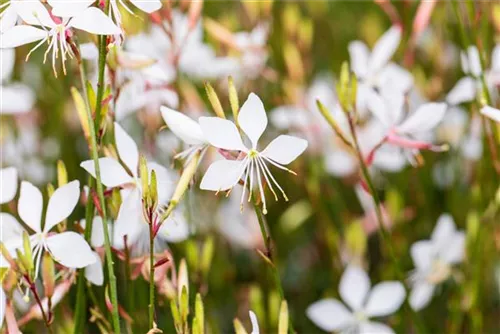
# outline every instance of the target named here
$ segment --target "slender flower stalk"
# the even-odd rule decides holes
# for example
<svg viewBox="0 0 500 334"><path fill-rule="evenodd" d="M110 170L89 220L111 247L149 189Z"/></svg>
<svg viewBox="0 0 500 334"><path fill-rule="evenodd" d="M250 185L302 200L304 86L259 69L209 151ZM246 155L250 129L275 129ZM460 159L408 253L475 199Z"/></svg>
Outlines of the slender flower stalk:
<svg viewBox="0 0 500 334"><path fill-rule="evenodd" d="M84 94L84 98L87 115L91 156L94 163L96 184L96 188L100 207L100 212L103 222L103 226L105 249L105 253L108 271L109 282L111 297L113 327L115 333L120 333L120 327L117 296L116 277L114 272L113 259L111 248L111 243L109 233L107 216L104 195L103 186L101 181L99 161L97 141L96 127L94 127L92 112L90 108L86 87L86 75L82 60L79 58L80 74ZM102 102L102 98L104 89L103 84L103 77L98 86L98 90L96 106L100 106ZM99 71L104 73L105 60L101 62L101 58L106 57L105 52L99 54ZM97 119L98 111L96 107L96 117ZM87 224L86 227L90 226L93 224Z"/></svg>
<svg viewBox="0 0 500 334"><path fill-rule="evenodd" d="M264 258L271 270L275 284L281 299L281 302L285 300L284 292L281 281L280 275L274 259L273 248L272 243L272 239L268 230L267 224L262 209L258 204L256 200L256 196L251 196L251 200L258 220L262 236L266 249L266 253ZM293 324L291 318L289 318L289 327L291 333L295 333L293 328Z"/></svg>
<svg viewBox="0 0 500 334"><path fill-rule="evenodd" d="M149 324L148 328L151 329L154 327L154 316L155 294L155 283L154 278L155 274L154 257L154 241L155 235L153 227L153 224L149 224L150 245L149 262L150 266L149 289L149 295L148 316L149 314L148 321L148 325Z"/></svg>
<svg viewBox="0 0 500 334"><path fill-rule="evenodd" d="M75 323L74 332L75 334L84 332L84 327L86 322L87 296L85 289L85 268L79 269L79 274L77 278L77 292L75 314ZM95 208L93 200L91 198L91 194L94 190L94 183L93 178L89 176L88 186L89 188L89 194L87 200L85 215L85 226L84 237L86 241L90 243L92 228L93 224L92 222L94 215Z"/></svg>

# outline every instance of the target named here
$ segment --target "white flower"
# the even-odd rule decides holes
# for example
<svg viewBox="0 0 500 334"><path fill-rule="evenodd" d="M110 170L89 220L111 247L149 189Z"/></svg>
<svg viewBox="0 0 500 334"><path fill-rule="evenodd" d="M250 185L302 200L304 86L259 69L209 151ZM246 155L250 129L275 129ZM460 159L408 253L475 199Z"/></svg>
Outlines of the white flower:
<svg viewBox="0 0 500 334"><path fill-rule="evenodd" d="M18 15L17 13L15 4L13 5L11 4L21 0L9 0L4 3L0 5L0 9L4 9L0 15L0 33L2 33L11 28L17 23L18 19Z"/></svg>
<svg viewBox="0 0 500 334"><path fill-rule="evenodd" d="M419 310L428 305L434 293L435 287L442 282L448 279L451 273L452 265L457 264L463 261L465 250L465 234L461 231L457 231L452 217L447 214L443 214L439 218L430 240L424 240L415 242L411 248L411 256L415 266L415 270L411 277L413 284L413 288L409 297L409 302L413 309Z"/></svg>
<svg viewBox="0 0 500 334"><path fill-rule="evenodd" d="M127 243L129 247L134 246L134 253L139 254L147 252L149 248L149 227L144 217L143 212L141 179L138 174L139 162L139 152L134 140L123 130L119 124L115 122L115 141L119 157L123 165L117 160L109 157L99 158L99 164L102 183L109 188L121 187L122 203L113 229L114 238L113 242L116 248L124 249L124 236L127 236ZM174 212L172 217L163 222L157 235L155 247L164 248L167 242L177 242L185 240L189 235L188 225L181 212L182 207L178 207ZM175 180L169 170L153 162L148 162L149 173L154 169L157 177L159 210L168 203L174 189ZM81 163L81 167L95 177L94 161L88 160Z"/></svg>
<svg viewBox="0 0 500 334"><path fill-rule="evenodd" d="M393 333L392 329L384 324L379 322L374 322L369 319L373 317L383 317L393 314L399 309L403 302L406 294L403 286L400 282L394 281L387 281L379 283L370 289L370 280L366 272L362 268L351 265L346 268L343 274L340 282L339 289L340 296L350 309L337 299L329 298L321 300L310 305L306 311L307 316L319 327L327 332L338 331L342 333L361 333L370 334Z"/></svg>
<svg viewBox="0 0 500 334"><path fill-rule="evenodd" d="M93 264L88 265L85 269L85 276L88 281L95 285L100 286L104 283L104 278L102 262L101 258L97 252L93 251L93 254L96 260ZM94 248L101 248L104 244L104 227L101 216L95 216L92 221L92 228L90 241L90 245ZM83 219L79 222L82 228L86 228L85 219Z"/></svg>
<svg viewBox="0 0 500 334"><path fill-rule="evenodd" d="M257 183L263 203L263 212L267 212L264 190L261 175L265 179L277 201L278 198L272 184L282 192L284 198L288 199L283 190L272 175L267 165L268 163L280 169L291 171L284 166L295 160L307 147L307 140L287 135L281 135L276 138L261 152L258 148L258 141L265 130L268 122L263 103L257 95L252 92L241 108L237 118L239 126L249 139L251 143L250 148L244 145L241 137L235 124L231 121L216 117L200 117L199 122L205 137L212 146L223 150L244 152L245 156L242 160L219 160L211 164L201 181L200 188L205 190L220 191L231 189L243 176L244 182L244 190L241 197L242 204L248 182L250 191L249 200L252 195L255 180Z"/></svg>
<svg viewBox="0 0 500 334"><path fill-rule="evenodd" d="M68 57L73 58L73 52L67 38L72 36L72 28L82 30L92 34L103 35L112 35L120 32L120 30L101 10L95 7L88 7L96 0L83 0L78 2L64 1L56 1L50 0L49 3L52 7L51 15L46 8L40 1L32 0L19 0L11 3L11 7L14 6L17 13L27 25L18 25L9 29L2 34L1 48L14 48L22 45L40 41L28 54L27 59L32 52L48 41L49 46L45 53L44 62L46 60L48 53L52 52L52 62L55 75L57 75L55 68L56 60L59 54L61 55L64 73L66 73L65 62Z"/></svg>
<svg viewBox="0 0 500 334"><path fill-rule="evenodd" d="M1 49L0 54L1 59L0 74L1 85L0 88L1 95L0 102L1 103L0 110L0 114L15 114L30 111L34 103L35 98L32 90L25 85L18 83L8 84L11 75L15 64L15 53L14 49Z"/></svg>
<svg viewBox="0 0 500 334"><path fill-rule="evenodd" d="M184 114L166 107L162 105L161 109L161 114L166 124L173 133L186 144L190 146L189 148L175 156L175 158L186 158L188 162L193 154L198 151L203 151L208 147L208 142L205 138L199 124Z"/></svg>
<svg viewBox="0 0 500 334"><path fill-rule="evenodd" d="M402 29L398 26L393 26L377 41L371 53L366 45L360 41L351 42L348 47L351 60L351 68L356 75L359 81L358 87L357 106L358 111L362 111L366 108L367 104L366 98L368 93L375 88L386 88L403 93L408 91L413 84L413 77L403 68L393 63L389 63L399 44L401 39Z"/></svg>
<svg viewBox="0 0 500 334"><path fill-rule="evenodd" d="M1 183L0 190L0 204L3 204L9 202L14 198L17 191L18 181L17 172L16 168L12 167L8 167L0 169L0 179Z"/></svg>
<svg viewBox="0 0 500 334"><path fill-rule="evenodd" d="M94 263L95 259L89 246L82 236L72 231L57 233L50 232L52 228L69 216L78 202L80 195L79 181L75 180L55 190L49 200L46 212L45 223L42 229L42 220L43 200L42 193L30 183L23 181L21 185L18 206L18 212L21 219L29 228L30 238L35 266L35 276L37 276L40 262L44 250L50 253L54 260L69 268L82 268L90 264ZM6 247L11 251L11 255L15 255L15 249L22 248L22 227L14 220L7 223L3 219L2 223L3 231L3 237Z"/></svg>
<svg viewBox="0 0 500 334"><path fill-rule="evenodd" d="M486 116L495 121L500 123L500 109L494 108L489 106L485 106L480 110L481 114L482 114Z"/></svg>
<svg viewBox="0 0 500 334"><path fill-rule="evenodd" d="M386 134L383 140L393 145L413 151L417 151L422 149L438 151L442 151L444 147L434 145L426 141L416 139L420 136L427 133L435 128L441 121L446 113L447 107L445 103L426 103L421 105L413 112L408 116L404 116L404 107L405 99L403 95L399 93L390 92L383 90L380 95L374 92L370 92L367 97L369 108L378 120L382 123Z"/></svg>
<svg viewBox="0 0 500 334"><path fill-rule="evenodd" d="M160 0L130 0L130 2L140 10L146 13L150 14L158 10L163 6ZM110 16L112 16L117 24L117 25L122 26L121 15L118 5L118 3L128 12L131 14L134 14L132 10L127 6L124 0L110 0L109 5L110 3Z"/></svg>

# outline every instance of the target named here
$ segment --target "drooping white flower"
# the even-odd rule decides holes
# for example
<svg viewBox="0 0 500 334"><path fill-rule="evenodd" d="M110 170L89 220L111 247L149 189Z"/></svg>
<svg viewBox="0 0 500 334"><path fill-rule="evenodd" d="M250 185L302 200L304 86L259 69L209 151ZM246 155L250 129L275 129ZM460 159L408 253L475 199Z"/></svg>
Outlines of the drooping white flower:
<svg viewBox="0 0 500 334"><path fill-rule="evenodd" d="M390 63L390 60L397 49L401 39L402 31L401 27L397 26L392 26L387 32L382 35L375 45L371 53L365 43L358 41L351 42L348 47L351 60L351 67L359 81L358 87L357 106L358 111L364 110L367 106L367 94L375 88L379 89L385 88L402 93L408 92L413 84L413 78L411 74L403 68L393 63Z"/></svg>
<svg viewBox="0 0 500 334"><path fill-rule="evenodd" d="M16 114L30 111L33 105L35 98L33 91L28 87L20 83L10 83L8 82L12 73L15 63L15 53L14 49L2 49L0 52L1 62L0 71L0 78L1 82L0 91L1 96L0 103L0 114Z"/></svg>
<svg viewBox="0 0 500 334"><path fill-rule="evenodd" d="M212 163L206 172L200 184L200 189L215 191L223 191L233 188L242 177L244 181L244 190L241 197L242 203L248 183L250 189L249 200L256 181L263 203L263 212L267 212L262 175L277 200L278 198L273 186L280 190L284 198L287 199L286 195L271 173L267 163L284 170L291 171L284 166L292 162L306 149L308 144L306 140L287 135L281 135L276 138L261 152L258 148L258 141L267 127L268 119L262 102L257 95L251 93L246 101L242 106L238 115L238 125L247 136L251 143L250 148L245 145L235 124L231 121L216 117L202 117L198 120L205 137L211 145L222 150L242 152L245 156L240 160L220 160Z"/></svg>
<svg viewBox="0 0 500 334"><path fill-rule="evenodd" d="M374 317L384 317L395 313L401 307L406 295L403 285L397 281L386 281L379 283L372 288L370 286L370 280L366 272L362 269L353 265L349 265L342 275L339 287L339 292L345 304L336 299L330 298L323 299L310 305L306 311L307 316L319 327L327 332L338 331L342 333L357 333L372 334L393 333L392 329L383 323L370 321Z"/></svg>
<svg viewBox="0 0 500 334"><path fill-rule="evenodd" d="M0 169L0 179L1 183L0 190L0 204L3 204L9 202L14 198L17 191L18 182L17 171L14 167L9 167Z"/></svg>
<svg viewBox="0 0 500 334"><path fill-rule="evenodd" d="M177 158L186 158L188 162L193 154L198 151L203 151L208 147L208 142L205 138L199 124L184 114L164 106L161 106L161 114L169 129L180 139L186 144L189 145L189 148L175 156Z"/></svg>
<svg viewBox="0 0 500 334"><path fill-rule="evenodd" d="M127 236L127 243L129 247L133 247L133 251L137 254L147 253L149 249L149 227L144 217L142 199L142 184L139 173L139 151L133 139L123 130L119 124L115 122L115 141L119 157L123 164L117 160L109 157L99 158L99 164L102 183L106 186L112 188L121 187L122 204L115 222L113 232L114 238L113 243L116 248L124 249L124 236ZM155 241L155 248L161 249L165 247L167 242L177 242L185 240L189 235L188 225L182 214L182 205L173 212L172 216L162 223ZM158 201L159 210L168 203L173 192L175 184L175 178L170 171L154 162L148 162L149 174L154 169L157 177ZM95 177L94 161L88 160L81 163L81 167Z"/></svg>
<svg viewBox="0 0 500 334"><path fill-rule="evenodd" d="M26 25L17 25L5 31L2 35L1 48L14 48L22 45L39 42L30 52L27 57L28 58L32 52L48 42L49 46L45 54L44 63L48 54L52 53L52 64L55 75L58 75L55 68L57 59L60 54L62 62L64 73L66 72L65 63L66 59L74 57L73 52L67 38L72 36L72 28L77 29L98 35L110 35L119 33L120 29L98 8L89 6L96 0L84 0L76 2L52 0L48 1L52 8L51 14L47 9L40 1L34 0L19 0L11 3L11 7L13 6Z"/></svg>
<svg viewBox="0 0 500 334"><path fill-rule="evenodd" d="M445 103L426 103L421 105L407 117L404 113L404 104L405 99L403 95L399 93L390 92L383 90L380 95L374 92L369 93L367 99L369 103L369 108L385 129L385 136L383 140L388 143L411 151L426 150L442 151L445 147L436 145L418 138L423 134L425 134L434 129L441 121L446 113L447 107ZM374 158L368 157L368 161Z"/></svg>
<svg viewBox="0 0 500 334"><path fill-rule="evenodd" d="M435 287L450 277L452 266L463 261L465 250L465 235L463 231L457 231L452 217L447 214L443 214L439 218L430 240L424 240L415 242L411 248L411 256L415 266L415 270L411 276L413 287L409 297L409 302L413 309L419 310L428 305L435 291Z"/></svg>
<svg viewBox="0 0 500 334"><path fill-rule="evenodd" d="M55 261L69 268L82 268L96 261L89 246L82 236L72 231L57 233L51 233L52 228L69 216L78 202L80 195L79 181L75 180L55 190L49 200L46 212L45 221L42 228L42 216L43 202L42 193L30 183L23 181L21 185L18 206L18 213L23 222L28 226L35 265L35 277L37 275L43 251L48 251ZM9 239L3 240L13 256L15 255L15 249L22 247L22 228L17 224L5 224L3 220L3 233L11 234Z"/></svg>

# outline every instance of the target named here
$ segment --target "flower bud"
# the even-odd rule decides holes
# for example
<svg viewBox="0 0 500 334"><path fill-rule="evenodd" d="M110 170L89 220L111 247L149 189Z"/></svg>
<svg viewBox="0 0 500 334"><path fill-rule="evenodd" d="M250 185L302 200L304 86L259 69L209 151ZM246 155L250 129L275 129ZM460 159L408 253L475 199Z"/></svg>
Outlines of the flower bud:
<svg viewBox="0 0 500 334"><path fill-rule="evenodd" d="M350 78L349 65L346 61L342 63L340 73L339 81L337 84L337 91L340 104L345 112L350 112L351 103L349 90L350 82Z"/></svg>
<svg viewBox="0 0 500 334"><path fill-rule="evenodd" d="M42 264L42 276L45 294L49 299L53 296L55 285L55 275L54 262L50 254L46 252L43 257Z"/></svg>
<svg viewBox="0 0 500 334"><path fill-rule="evenodd" d="M177 333L181 333L183 328L180 315L179 309L174 299L171 299L170 301L170 305L172 316L174 321L174 325Z"/></svg>
<svg viewBox="0 0 500 334"><path fill-rule="evenodd" d="M215 91L211 85L209 85L211 84L207 82L206 81L205 86L206 93L213 109L216 115L221 118L225 119L226 118L221 104L219 99Z"/></svg>
<svg viewBox="0 0 500 334"><path fill-rule="evenodd" d="M349 225L346 229L346 233L345 238L347 246L352 255L358 258L362 257L366 250L367 244L367 237L363 229L362 223L359 221L355 221Z"/></svg>
<svg viewBox="0 0 500 334"><path fill-rule="evenodd" d="M196 327L198 331L198 333L203 334L205 333L204 328L204 307L202 298L200 294L201 293L197 293L195 303L195 314L194 321L192 322L196 323Z"/></svg>
<svg viewBox="0 0 500 334"><path fill-rule="evenodd" d="M179 265L178 274L178 292L179 304L181 304L181 299L182 291L184 286L185 286L188 294L189 290L189 286L188 269L187 264L185 259L183 258L180 263Z"/></svg>
<svg viewBox="0 0 500 334"><path fill-rule="evenodd" d="M288 333L289 315L288 310L288 306L286 300L283 300L281 303L279 316L278 331L279 334L286 334Z"/></svg>
<svg viewBox="0 0 500 334"><path fill-rule="evenodd" d="M146 158L142 155L141 154L139 161L139 176L141 180L142 193L142 197L144 202L147 203L148 196L149 190L149 175Z"/></svg>
<svg viewBox="0 0 500 334"><path fill-rule="evenodd" d="M239 110L239 101L237 91L232 76L228 76L228 84L229 98L232 111L234 120L237 125L237 118Z"/></svg>
<svg viewBox="0 0 500 334"><path fill-rule="evenodd" d="M158 203L158 197L157 182L156 171L152 169L151 176L151 180L149 185L148 196L149 194L150 207L151 209L155 209L157 207Z"/></svg>
<svg viewBox="0 0 500 334"><path fill-rule="evenodd" d="M85 102L78 90L74 87L72 87L71 90L72 95L75 105L85 137L87 141L88 144L90 136L89 124L89 120L87 116L87 107Z"/></svg>
<svg viewBox="0 0 500 334"><path fill-rule="evenodd" d="M62 187L62 186L67 184L68 183L68 179L67 172L64 162L62 160L58 160L57 165L57 171L58 187Z"/></svg>
<svg viewBox="0 0 500 334"><path fill-rule="evenodd" d="M186 285L183 285L182 288L180 298L180 310L181 322L186 323L188 318L189 312L189 299L188 290Z"/></svg>
<svg viewBox="0 0 500 334"><path fill-rule="evenodd" d="M214 242L213 237L208 237L205 242L202 253L201 260L201 271L205 278L208 273L211 266L212 261L214 252Z"/></svg>
<svg viewBox="0 0 500 334"><path fill-rule="evenodd" d="M247 332L239 319L235 318L233 321L234 331L235 329L235 334L248 334L248 332Z"/></svg>

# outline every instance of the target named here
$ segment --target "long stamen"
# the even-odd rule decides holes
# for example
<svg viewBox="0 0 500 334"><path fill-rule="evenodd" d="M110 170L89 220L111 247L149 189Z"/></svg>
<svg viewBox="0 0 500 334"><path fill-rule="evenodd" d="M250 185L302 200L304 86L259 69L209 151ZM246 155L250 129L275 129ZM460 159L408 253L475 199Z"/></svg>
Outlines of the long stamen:
<svg viewBox="0 0 500 334"><path fill-rule="evenodd" d="M240 202L240 212L243 212L243 205L244 197L246 190L247 183L250 170L250 166L247 166L245 173L244 182L243 187L242 194ZM250 164L252 163L250 160ZM250 188L250 192L252 191Z"/></svg>
<svg viewBox="0 0 500 334"><path fill-rule="evenodd" d="M285 192L276 180L270 171L268 167L265 162L265 161L262 160L262 156L258 158L261 159L261 164L262 164L264 169L269 175L272 181L282 194L282 195L286 202L287 201L289 200Z"/></svg>
<svg viewBox="0 0 500 334"><path fill-rule="evenodd" d="M252 160L250 160L250 164L249 168L251 169L250 172L250 182L249 193L248 202L250 202L253 195L253 191L254 183L253 185L254 173L254 165Z"/></svg>
<svg viewBox="0 0 500 334"><path fill-rule="evenodd" d="M262 165L263 163L260 159L258 155L256 158L257 164L261 166L262 172L269 187L274 196L276 201L278 201L278 197L273 187L271 182L270 182L266 171Z"/></svg>
<svg viewBox="0 0 500 334"><path fill-rule="evenodd" d="M275 166L290 173L294 175L298 175L295 172L275 162L263 155L262 154L262 158L263 158L270 163Z"/></svg>
<svg viewBox="0 0 500 334"><path fill-rule="evenodd" d="M43 63L45 64L46 62L48 53L50 52L53 47L53 38L52 38L49 43L49 46L44 54L44 59ZM47 40L49 38L48 36Z"/></svg>
<svg viewBox="0 0 500 334"><path fill-rule="evenodd" d="M25 59L26 63L29 59L30 55L42 45L48 40L48 37L46 37L40 41L35 47L30 50Z"/></svg>
<svg viewBox="0 0 500 334"><path fill-rule="evenodd" d="M267 209L266 205L265 196L262 184L262 178L261 180L260 170L259 166L256 166L257 174L258 179L257 180L259 188L259 193L260 191L261 198L263 205L263 213L264 215L267 214Z"/></svg>
<svg viewBox="0 0 500 334"><path fill-rule="evenodd" d="M56 60L58 57L58 48L57 37L56 37L52 39L54 39L54 46L52 52L52 66L55 77L57 78L56 64Z"/></svg>
<svg viewBox="0 0 500 334"><path fill-rule="evenodd" d="M63 72L65 76L66 74L66 65L65 67L66 57L65 43L63 40L63 34L61 33L59 33L59 40L61 52L61 59L63 67Z"/></svg>

